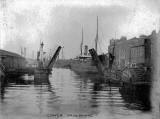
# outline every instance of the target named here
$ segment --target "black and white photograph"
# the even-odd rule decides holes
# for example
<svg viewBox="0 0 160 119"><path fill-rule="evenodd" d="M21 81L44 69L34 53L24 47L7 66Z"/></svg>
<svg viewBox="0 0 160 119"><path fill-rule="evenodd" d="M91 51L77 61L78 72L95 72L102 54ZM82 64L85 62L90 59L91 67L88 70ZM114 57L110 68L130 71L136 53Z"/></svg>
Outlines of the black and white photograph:
<svg viewBox="0 0 160 119"><path fill-rule="evenodd" d="M160 29L160 0L0 0L0 119L160 119Z"/></svg>

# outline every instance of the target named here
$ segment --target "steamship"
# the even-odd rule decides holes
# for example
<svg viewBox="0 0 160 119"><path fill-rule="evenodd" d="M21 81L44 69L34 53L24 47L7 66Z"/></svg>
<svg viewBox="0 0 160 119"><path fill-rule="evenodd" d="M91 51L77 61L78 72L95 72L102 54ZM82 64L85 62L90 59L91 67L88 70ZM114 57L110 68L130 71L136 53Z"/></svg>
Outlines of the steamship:
<svg viewBox="0 0 160 119"><path fill-rule="evenodd" d="M71 62L71 69L73 69L75 71L79 72L83 72L88 73L88 72L92 73L96 73L98 74L100 72L101 68L98 68L97 65L99 65L95 59L94 61L95 57L91 56L93 54L89 52L88 54L88 46L86 45L84 46L85 50L84 48L84 54L83 51L83 28L82 31L82 39L80 47L81 47L81 54ZM100 59L100 60L103 65L106 65L106 62L104 62L108 59L107 58L106 54L100 54L96 56ZM98 15L97 18L97 28L95 42L95 50L97 53L98 35Z"/></svg>
<svg viewBox="0 0 160 119"><path fill-rule="evenodd" d="M75 58L71 60L70 61L70 66L71 70L72 70L77 73L80 74L87 74L94 73L98 73L96 66L93 64L91 55L90 55L88 51L88 47L87 45L83 45L83 27L82 29L82 40L80 46L80 51L81 49L80 53L81 51L80 55Z"/></svg>

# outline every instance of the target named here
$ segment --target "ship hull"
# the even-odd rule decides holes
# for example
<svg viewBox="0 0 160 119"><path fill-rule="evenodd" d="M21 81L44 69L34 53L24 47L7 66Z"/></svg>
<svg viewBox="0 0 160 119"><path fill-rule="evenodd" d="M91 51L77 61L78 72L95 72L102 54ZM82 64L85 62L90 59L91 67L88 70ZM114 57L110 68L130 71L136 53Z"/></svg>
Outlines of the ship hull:
<svg viewBox="0 0 160 119"><path fill-rule="evenodd" d="M94 73L98 73L98 71L95 65L93 65L91 60L85 61L76 60L72 60L70 64L71 70L75 71L77 73L85 74Z"/></svg>

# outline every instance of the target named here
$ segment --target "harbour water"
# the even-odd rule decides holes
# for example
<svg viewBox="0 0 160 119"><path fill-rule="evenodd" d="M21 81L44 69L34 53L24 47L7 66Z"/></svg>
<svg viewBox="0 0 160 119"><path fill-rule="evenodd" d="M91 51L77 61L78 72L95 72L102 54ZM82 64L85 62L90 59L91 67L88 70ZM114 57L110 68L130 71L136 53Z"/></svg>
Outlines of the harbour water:
<svg viewBox="0 0 160 119"><path fill-rule="evenodd" d="M152 115L148 91L148 87L143 88L142 95L139 90L138 92L134 92L131 88L131 90L121 88L119 85L110 85L100 78L94 74L90 74L81 76L77 74L69 69L53 69L52 75L49 76L49 80L45 82L37 82L33 80L33 76L25 76L20 79L10 79L2 85L1 83L0 94L0 119L56 119L54 118L63 119L108 119L151 119Z"/></svg>

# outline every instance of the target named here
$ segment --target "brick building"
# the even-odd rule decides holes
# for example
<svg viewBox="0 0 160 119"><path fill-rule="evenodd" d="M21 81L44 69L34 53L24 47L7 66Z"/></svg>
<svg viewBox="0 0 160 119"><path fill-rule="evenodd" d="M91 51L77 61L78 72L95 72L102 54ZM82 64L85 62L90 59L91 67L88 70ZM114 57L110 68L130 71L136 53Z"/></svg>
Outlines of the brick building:
<svg viewBox="0 0 160 119"><path fill-rule="evenodd" d="M154 56L153 50L154 47L153 46L155 39L158 35L160 33L156 33L154 30L151 34L152 35L144 36L146 35L142 35L138 38L135 37L131 39L127 40L127 38L125 37L121 37L121 39L112 39L110 40L110 44L108 48L109 53L111 53L114 57L114 63L118 68L122 68L127 66L131 67L146 66L152 66L153 61L152 61Z"/></svg>

